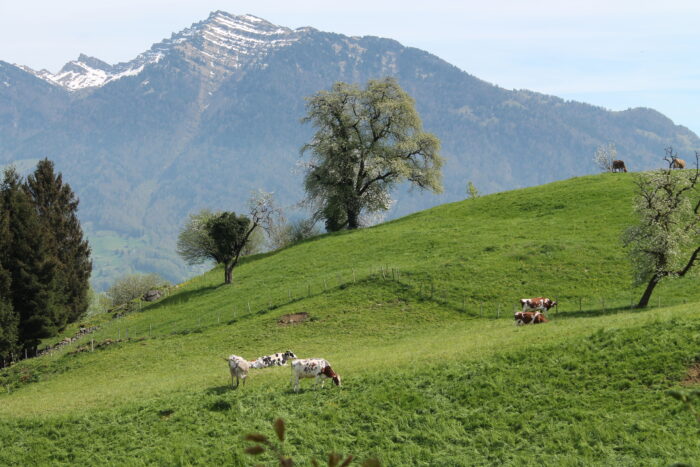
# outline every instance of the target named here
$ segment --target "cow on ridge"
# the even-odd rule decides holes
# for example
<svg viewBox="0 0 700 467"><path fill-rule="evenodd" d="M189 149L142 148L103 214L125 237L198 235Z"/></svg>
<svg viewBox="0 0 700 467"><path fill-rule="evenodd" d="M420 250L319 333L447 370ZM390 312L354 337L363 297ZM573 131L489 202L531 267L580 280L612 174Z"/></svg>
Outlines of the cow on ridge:
<svg viewBox="0 0 700 467"><path fill-rule="evenodd" d="M612 172L627 172L627 169L625 164L623 160L613 160L612 163Z"/></svg>

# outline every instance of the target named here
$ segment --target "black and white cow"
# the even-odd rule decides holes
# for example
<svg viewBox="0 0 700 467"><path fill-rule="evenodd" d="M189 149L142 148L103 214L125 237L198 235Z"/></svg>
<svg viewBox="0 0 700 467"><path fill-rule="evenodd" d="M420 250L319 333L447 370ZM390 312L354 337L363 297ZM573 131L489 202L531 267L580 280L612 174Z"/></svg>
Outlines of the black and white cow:
<svg viewBox="0 0 700 467"><path fill-rule="evenodd" d="M250 362L250 367L255 369L259 369L274 366L286 366L288 360L297 358L295 354L292 351L288 350L283 353L276 353L272 355L264 356L260 357L255 360Z"/></svg>

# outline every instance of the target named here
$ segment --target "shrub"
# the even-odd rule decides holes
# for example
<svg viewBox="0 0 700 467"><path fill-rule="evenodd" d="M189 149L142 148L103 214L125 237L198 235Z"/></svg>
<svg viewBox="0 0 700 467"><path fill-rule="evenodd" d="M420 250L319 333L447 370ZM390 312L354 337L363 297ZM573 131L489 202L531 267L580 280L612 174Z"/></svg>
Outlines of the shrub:
<svg viewBox="0 0 700 467"><path fill-rule="evenodd" d="M169 283L156 274L129 274L117 279L107 292L107 296L111 298L113 306L118 306L127 303L132 300L140 297L150 290L164 287L169 285Z"/></svg>

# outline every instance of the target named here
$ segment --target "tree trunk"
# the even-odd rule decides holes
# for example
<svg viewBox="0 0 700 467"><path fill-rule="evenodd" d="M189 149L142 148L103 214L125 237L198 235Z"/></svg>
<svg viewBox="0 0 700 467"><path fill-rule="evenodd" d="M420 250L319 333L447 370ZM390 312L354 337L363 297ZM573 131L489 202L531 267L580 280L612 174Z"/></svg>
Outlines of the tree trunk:
<svg viewBox="0 0 700 467"><path fill-rule="evenodd" d="M359 226L359 213L351 209L348 209L347 212L348 225L348 229L357 229Z"/></svg>
<svg viewBox="0 0 700 467"><path fill-rule="evenodd" d="M227 284L231 284L232 282L232 273L234 265L233 261L229 264L225 264L225 278L224 283Z"/></svg>
<svg viewBox="0 0 700 467"><path fill-rule="evenodd" d="M654 289L661 279L661 277L654 275L651 279L646 288L636 308L646 308L650 299Z"/></svg>
<svg viewBox="0 0 700 467"><path fill-rule="evenodd" d="M348 229L355 229L359 228L360 204L359 200L355 199L348 200L346 207L346 212L348 225Z"/></svg>

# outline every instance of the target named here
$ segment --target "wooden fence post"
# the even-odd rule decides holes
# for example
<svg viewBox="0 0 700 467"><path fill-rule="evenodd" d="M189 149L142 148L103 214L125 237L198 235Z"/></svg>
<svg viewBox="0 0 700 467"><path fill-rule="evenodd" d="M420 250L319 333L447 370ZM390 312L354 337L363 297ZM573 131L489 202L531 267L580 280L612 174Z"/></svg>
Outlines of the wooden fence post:
<svg viewBox="0 0 700 467"><path fill-rule="evenodd" d="M356 278L355 271L356 270L352 269L353 281L353 283L356 283Z"/></svg>

